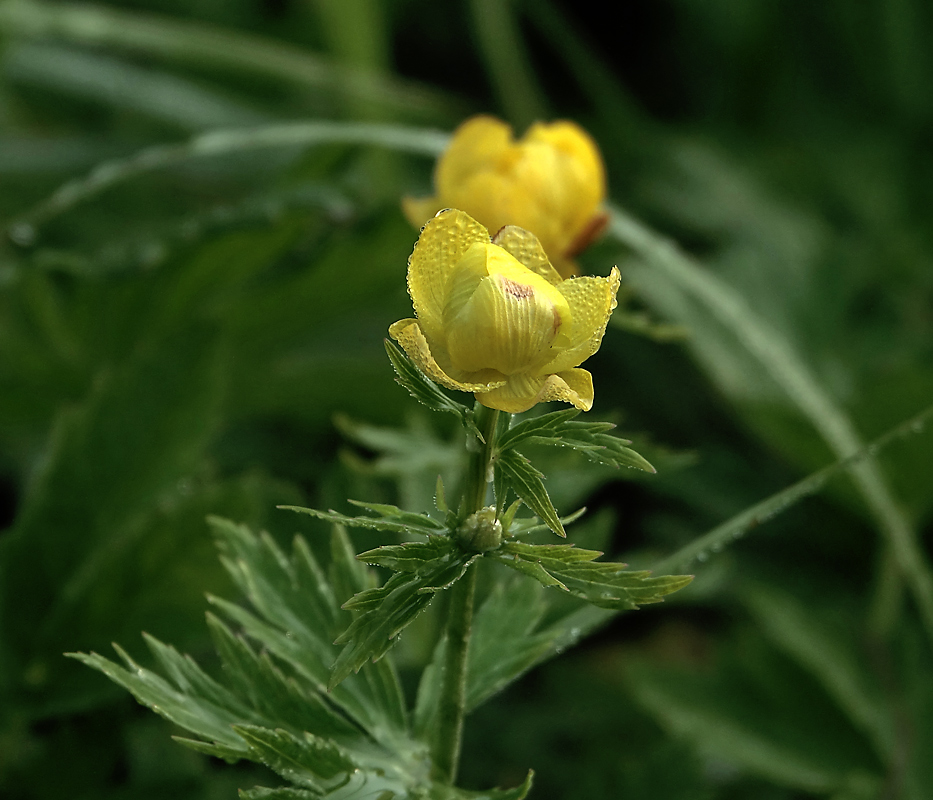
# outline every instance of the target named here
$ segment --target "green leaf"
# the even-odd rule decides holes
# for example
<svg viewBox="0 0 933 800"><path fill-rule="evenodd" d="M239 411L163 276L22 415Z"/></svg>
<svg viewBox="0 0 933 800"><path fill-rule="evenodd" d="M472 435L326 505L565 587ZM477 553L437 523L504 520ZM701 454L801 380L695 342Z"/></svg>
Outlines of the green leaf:
<svg viewBox="0 0 933 800"><path fill-rule="evenodd" d="M472 711L543 659L552 649L561 632L555 629L544 632L534 632L548 608L544 594L531 582L516 577L506 582L497 582L474 617L468 657L466 701L467 711ZM416 736L429 741L432 735L441 691L446 645L445 636L438 643L420 681L416 701L413 727Z"/></svg>
<svg viewBox="0 0 933 800"><path fill-rule="evenodd" d="M398 634L424 609L437 591L447 588L460 578L478 554L468 554L452 549L445 557L428 563L417 573L394 573L382 587L367 590L351 598L343 607L363 611L338 638L336 643L347 643L334 665L329 684L331 688L336 687L353 672L357 671L369 660L377 661L389 650Z"/></svg>
<svg viewBox="0 0 933 800"><path fill-rule="evenodd" d="M456 545L450 538L442 536L433 536L426 542L409 542L399 545L393 545L376 548L357 555L357 559L365 563L390 569L396 572L416 572L428 566L436 560L442 558L455 551Z"/></svg>
<svg viewBox="0 0 933 800"><path fill-rule="evenodd" d="M245 790L239 790L239 796L240 800L316 800L322 796L320 792L286 787L275 788L255 787L253 789Z"/></svg>
<svg viewBox="0 0 933 800"><path fill-rule="evenodd" d="M177 487L197 472L204 450L214 432L223 391L223 352L213 331L199 327L169 337L139 342L132 356L97 375L85 397L59 413L23 492L15 524L0 539L0 649L12 675L23 676L29 668L39 677L29 691L30 702L40 704L58 693L58 701L75 702L62 688L73 680L93 676L59 657L62 651L104 646L126 619L137 619L136 631L154 619L145 615L152 585L140 582L109 586L107 578L140 569L140 557L157 558L158 544L143 537L158 531L159 505L178 501ZM219 583L212 561L195 558L192 568L213 584ZM195 556L196 538L183 542L184 556ZM175 564L165 559L162 570L175 571Z"/></svg>
<svg viewBox="0 0 933 800"><path fill-rule="evenodd" d="M543 475L530 464L529 460L514 450L508 450L497 457L495 461L495 474L500 477L496 484L497 494L502 483L507 483L520 499L555 533L562 537L566 536L563 526L543 484Z"/></svg>
<svg viewBox="0 0 933 800"><path fill-rule="evenodd" d="M866 662L854 635L859 625L854 618L834 619L828 612L827 602L807 604L787 591L760 583L742 585L740 593L745 605L768 638L813 675L860 731L872 742L879 757L888 761L897 750L897 737L894 719L885 704L883 690Z"/></svg>
<svg viewBox="0 0 933 800"><path fill-rule="evenodd" d="M643 604L662 601L663 597L684 587L692 580L692 576L666 576L652 577L649 571L627 571L624 564L594 561L603 553L577 548L572 545L535 545L512 541L487 555L511 568L529 575L547 586L555 586L599 607L610 609L634 609Z"/></svg>
<svg viewBox="0 0 933 800"><path fill-rule="evenodd" d="M427 800L525 800L532 787L534 772L530 770L522 784L511 789L495 789L483 791L470 791L447 785L433 783L425 796Z"/></svg>
<svg viewBox="0 0 933 800"><path fill-rule="evenodd" d="M312 731L320 735L333 735L354 736L358 731L346 718L336 714L317 692L307 691L295 679L286 678L265 652L258 656L241 636L237 636L215 616L209 613L207 619L215 647L220 657L226 677L233 685L238 695L248 699L250 706L259 712L263 719L273 721L276 726L286 725L298 731Z"/></svg>
<svg viewBox="0 0 933 800"><path fill-rule="evenodd" d="M458 418L466 430L482 440L482 436L475 424L472 410L453 400L419 370L403 350L387 338L384 343L386 351L397 376L397 382L409 391L414 398L432 410L452 413Z"/></svg>
<svg viewBox="0 0 933 800"><path fill-rule="evenodd" d="M475 616L470 646L467 692L467 710L473 710L503 689L539 661L551 648L557 636L556 631L535 632L548 608L543 594L531 581L516 579L505 584L498 582Z"/></svg>
<svg viewBox="0 0 933 800"><path fill-rule="evenodd" d="M722 760L751 773L808 793L829 795L857 782L874 784L875 791L866 796L877 797L884 769L867 741L857 732L810 676L775 652L756 634L730 640L714 665L705 670L674 668L664 663L635 663L625 670L625 680L636 701L650 712L669 733L692 743L702 755Z"/></svg>
<svg viewBox="0 0 933 800"><path fill-rule="evenodd" d="M295 506L279 505L280 509L293 511L315 517L336 524L353 527L402 533L413 533L425 535L435 534L444 530L444 525L425 514L418 514L403 511L394 506L362 503L351 501L380 515L376 517L350 517L335 511L325 511Z"/></svg>
<svg viewBox="0 0 933 800"><path fill-rule="evenodd" d="M292 559L287 559L270 537L254 535L248 528L223 520L211 518L222 559L236 582L256 609L257 614L218 598L208 598L226 617L242 626L245 633L287 664L311 684L317 692L326 694L333 664L339 653L332 640L342 623L333 589L323 577L304 541L296 536ZM384 675L373 685L363 676L358 676L331 690L327 698L378 740L391 744L405 731L404 715L399 711L398 692L387 694L382 691L387 679ZM365 578L365 568L348 553L349 563L345 564L338 558L332 561L331 570L349 580L353 589ZM331 550L339 554L347 545L344 533L335 527Z"/></svg>
<svg viewBox="0 0 933 800"><path fill-rule="evenodd" d="M516 423L500 436L497 442L497 448L501 453L512 448L534 437L546 437L552 434L556 426L573 419L581 413L577 408L569 408L526 419Z"/></svg>
<svg viewBox="0 0 933 800"><path fill-rule="evenodd" d="M238 752L241 757L248 757L248 751L242 740L234 734L231 726L246 721L259 721L255 714L229 692L207 676L190 660L172 651L181 663L175 677L175 686L153 672L142 667L131 659L121 648L114 646L129 670L96 654L67 654L90 667L98 670L133 694L136 699L170 721L223 747L227 758ZM204 689L204 695L195 694Z"/></svg>
<svg viewBox="0 0 933 800"><path fill-rule="evenodd" d="M173 736L172 740L183 746L202 754L223 759L229 763L236 763L244 757L243 753L236 749L222 745L216 743L212 744L202 741L179 736Z"/></svg>
<svg viewBox="0 0 933 800"><path fill-rule="evenodd" d="M527 442L545 445L569 447L581 451L590 459L613 467L630 467L652 473L657 472L650 463L629 447L630 441L607 433L616 426L611 422L580 422L573 419L580 413L575 408L546 414L540 417L524 420L506 432L498 443L498 451L504 452L523 442Z"/></svg>
<svg viewBox="0 0 933 800"><path fill-rule="evenodd" d="M335 743L306 732L302 738L282 729L270 730L266 728L247 725L235 725L233 729L246 743L255 759L267 765L283 778L301 787L322 793L329 792L348 782L351 774L360 767L349 754Z"/></svg>

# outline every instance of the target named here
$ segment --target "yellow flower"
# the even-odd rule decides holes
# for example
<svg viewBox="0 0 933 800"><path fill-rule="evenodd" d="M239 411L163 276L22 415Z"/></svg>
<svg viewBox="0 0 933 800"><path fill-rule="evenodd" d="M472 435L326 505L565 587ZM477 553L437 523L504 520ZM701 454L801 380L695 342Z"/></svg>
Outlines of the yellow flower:
<svg viewBox="0 0 933 800"><path fill-rule="evenodd" d="M455 132L449 147L438 162L434 177L437 196L423 199L403 198L403 209L410 222L419 227L443 208L458 208L470 214L493 233L506 225L516 225L535 234L561 275L567 277L579 273L572 259L600 234L608 218L599 208L605 197L605 171L598 148L589 135L576 124L564 121L533 124L519 142L513 140L511 128L504 122L488 116L477 116L466 121Z"/></svg>
<svg viewBox="0 0 933 800"><path fill-rule="evenodd" d="M594 402L592 375L578 366L597 351L616 300L621 277L615 266L608 278L586 277L563 279L552 266L535 235L514 226L503 227L491 241L487 229L463 211L448 208L426 223L409 261L408 286L417 318L398 321L388 331L425 375L448 388L474 393L480 404L516 414L544 401L563 401L588 411Z"/></svg>

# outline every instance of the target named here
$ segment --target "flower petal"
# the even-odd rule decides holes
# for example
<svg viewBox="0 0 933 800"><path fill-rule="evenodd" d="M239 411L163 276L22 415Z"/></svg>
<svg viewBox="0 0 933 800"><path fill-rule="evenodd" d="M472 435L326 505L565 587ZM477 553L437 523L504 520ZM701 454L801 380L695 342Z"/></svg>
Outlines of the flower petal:
<svg viewBox="0 0 933 800"><path fill-rule="evenodd" d="M502 121L490 116L480 115L467 120L454 131L449 148L438 162L435 174L435 185L440 197L445 198L451 195L477 172L498 169L500 160L513 148L511 127Z"/></svg>
<svg viewBox="0 0 933 800"><path fill-rule="evenodd" d="M594 397L594 390L592 376L587 370L576 368L548 376L541 402L552 401L567 402L584 411L588 411L592 408Z"/></svg>
<svg viewBox="0 0 933 800"><path fill-rule="evenodd" d="M409 260L408 287L416 315L428 339L434 341L442 341L442 318L447 290L447 281L453 268L470 246L478 242L489 242L489 232L474 219L461 211L454 209L448 209L440 212L427 222Z"/></svg>
<svg viewBox="0 0 933 800"><path fill-rule="evenodd" d="M548 124L538 122L530 127L523 140L530 144L540 143L553 149L558 155L556 180L560 185L559 215L564 224L564 231L569 243L589 222L596 209L606 195L605 169L596 143L580 126L568 121L560 121Z"/></svg>
<svg viewBox="0 0 933 800"><path fill-rule="evenodd" d="M538 374L538 368L549 360L554 351L571 343L563 329L573 326L570 309L559 289L522 265L502 248L489 244L474 245L458 265L449 283L449 296L444 315L445 345L452 364L465 372L493 369L506 375L521 373ZM464 291L458 290L462 282Z"/></svg>
<svg viewBox="0 0 933 800"><path fill-rule="evenodd" d="M543 372L559 373L579 365L598 350L611 314L616 305L616 297L620 284L620 274L618 268L614 267L607 278L585 277L569 279L559 285L558 289L567 301L571 311L572 323L568 332L570 345L542 368Z"/></svg>
<svg viewBox="0 0 933 800"><path fill-rule="evenodd" d="M591 373L582 369L573 369L558 374L534 376L526 374L511 376L505 385L486 392L476 392L476 399L485 406L512 413L520 413L529 409L538 403L552 401L567 402L584 411L590 410L593 404L594 392Z"/></svg>
<svg viewBox="0 0 933 800"><path fill-rule="evenodd" d="M509 225L500 229L493 238L492 242L507 251L524 266L542 277L555 286L562 282L563 278L552 265L540 242L536 236L529 231L513 225Z"/></svg>
<svg viewBox="0 0 933 800"><path fill-rule="evenodd" d="M476 399L482 404L488 407L511 413L520 413L531 408L540 401L540 397L550 376L541 375L535 376L526 373L511 376L503 386L497 387L488 391L475 393Z"/></svg>
<svg viewBox="0 0 933 800"><path fill-rule="evenodd" d="M428 378L448 388L468 392L482 392L494 389L505 384L505 380L490 370L476 373L474 382L463 382L447 374L440 366L432 353L417 319L403 319L392 324L389 329L389 333L402 347L415 364Z"/></svg>

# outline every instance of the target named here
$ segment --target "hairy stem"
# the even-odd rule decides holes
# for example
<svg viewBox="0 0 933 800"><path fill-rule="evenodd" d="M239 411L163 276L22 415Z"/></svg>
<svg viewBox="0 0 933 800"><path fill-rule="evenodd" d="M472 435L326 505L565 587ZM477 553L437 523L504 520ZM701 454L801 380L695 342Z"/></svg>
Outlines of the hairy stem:
<svg viewBox="0 0 933 800"><path fill-rule="evenodd" d="M468 650L473 618L473 601L476 579L475 563L452 588L447 622L443 680L438 715L438 725L432 749L434 778L452 785L456 778L460 754L466 697ZM490 464L494 448L499 412L477 405L476 423L485 441L469 454L461 511L463 519L485 507Z"/></svg>

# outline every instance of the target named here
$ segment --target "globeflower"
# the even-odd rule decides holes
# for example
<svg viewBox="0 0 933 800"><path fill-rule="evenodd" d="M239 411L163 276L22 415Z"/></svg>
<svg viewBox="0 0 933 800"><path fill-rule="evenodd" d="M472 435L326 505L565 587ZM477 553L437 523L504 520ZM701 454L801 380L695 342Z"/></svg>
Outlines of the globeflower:
<svg viewBox="0 0 933 800"><path fill-rule="evenodd" d="M487 407L513 413L522 412L543 401L562 401L586 411L592 407L594 395L592 375L578 366L599 349L621 280L616 267L607 278L592 277L562 278L553 267L535 235L514 225L502 228L491 240L487 228L460 210L450 209L440 212L425 225L409 261L408 287L417 319L400 319L388 331L425 375L447 388L474 393L478 401Z"/></svg>
<svg viewBox="0 0 933 800"><path fill-rule="evenodd" d="M422 199L403 198L403 211L411 223L420 227L438 211L445 208L458 208L473 216L492 233L507 225L515 225L534 233L562 277L579 274L573 258L597 237L607 221L607 215L599 210L606 193L605 171L597 145L584 130L572 122L534 123L520 141L515 142L508 124L489 116L477 116L466 121L456 130L447 150L438 161L434 177L436 196Z"/></svg>

